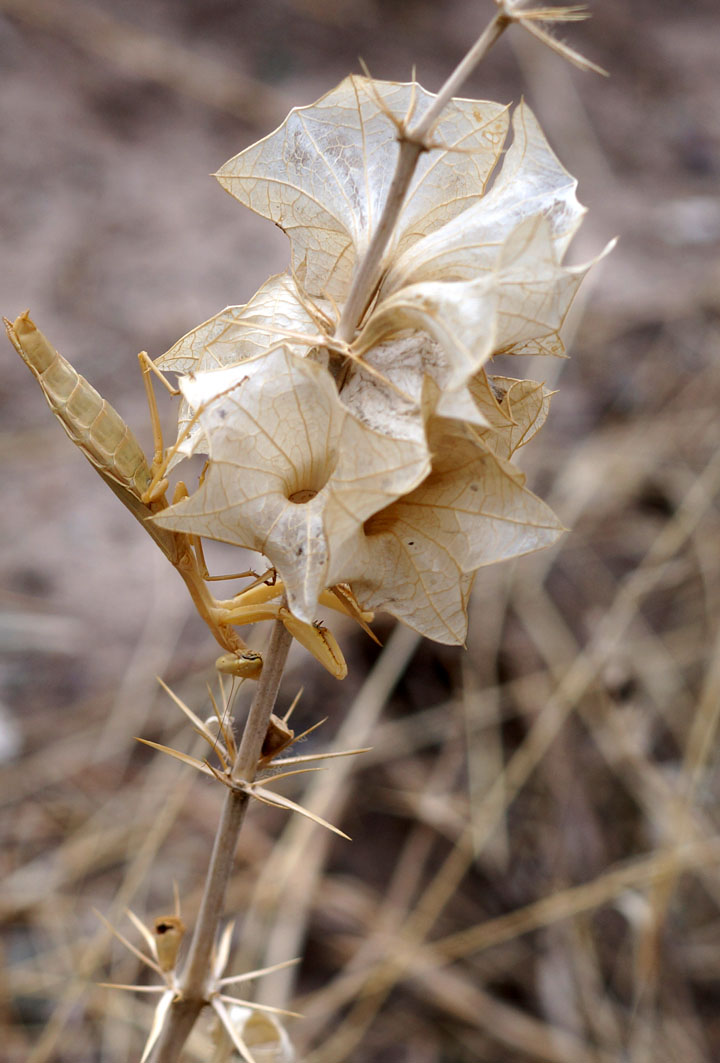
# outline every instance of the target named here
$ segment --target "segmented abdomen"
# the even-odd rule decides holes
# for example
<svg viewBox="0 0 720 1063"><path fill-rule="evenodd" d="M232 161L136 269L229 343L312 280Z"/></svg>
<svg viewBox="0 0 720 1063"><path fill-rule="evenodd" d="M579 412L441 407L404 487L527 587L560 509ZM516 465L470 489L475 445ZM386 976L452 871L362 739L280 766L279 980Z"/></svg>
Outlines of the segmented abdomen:
<svg viewBox="0 0 720 1063"><path fill-rule="evenodd" d="M12 324L6 320L7 331L11 341L38 381L49 405L68 435L99 471L131 491L139 498L149 486L151 475L146 458L135 436L121 417L48 341L25 312Z"/></svg>

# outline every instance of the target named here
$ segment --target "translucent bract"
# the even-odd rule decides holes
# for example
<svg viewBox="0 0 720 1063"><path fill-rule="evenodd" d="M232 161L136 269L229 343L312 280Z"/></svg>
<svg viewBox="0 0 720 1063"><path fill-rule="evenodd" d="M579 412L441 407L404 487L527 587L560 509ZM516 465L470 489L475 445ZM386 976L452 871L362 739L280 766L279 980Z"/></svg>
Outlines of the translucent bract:
<svg viewBox="0 0 720 1063"><path fill-rule="evenodd" d="M209 463L202 485L193 495L164 511L155 521L162 527L185 531L256 550L268 558L286 585L291 612L309 624L314 618L318 597L326 585L330 556L368 517L421 482L430 468L426 446L378 434L353 417L341 402L330 374L315 362L300 359L282 346L252 363L253 374L198 409L198 422L207 441ZM183 392L191 407L197 405L189 393L211 374L204 374L186 383Z"/></svg>
<svg viewBox="0 0 720 1063"><path fill-rule="evenodd" d="M587 267L566 267L561 260L584 212L575 195L575 181L555 158L530 110L521 103L511 120L506 105L454 99L432 131L385 249L377 284L349 341L335 339L342 308L385 205L399 151L398 136L425 111L433 97L416 84L397 84L352 77L311 106L293 110L280 129L227 162L216 176L232 195L285 230L291 241L291 272L270 279L245 306L229 307L182 338L157 364L180 374L179 457L202 451L209 460L198 490L157 517L159 525L256 549L270 561L284 582L291 611L305 623L313 620L319 596L328 585L348 584L362 609L384 609L432 639L457 644L465 639L468 594L478 568L552 544L563 530L558 518L527 487L511 456L543 425L551 395L540 383L487 374L494 354L562 354L562 325Z"/></svg>

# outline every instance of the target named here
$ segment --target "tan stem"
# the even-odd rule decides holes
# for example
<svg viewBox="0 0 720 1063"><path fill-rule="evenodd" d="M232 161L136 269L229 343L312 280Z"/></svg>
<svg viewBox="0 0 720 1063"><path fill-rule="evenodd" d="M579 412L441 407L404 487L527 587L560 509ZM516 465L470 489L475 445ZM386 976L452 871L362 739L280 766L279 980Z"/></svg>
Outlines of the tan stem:
<svg viewBox="0 0 720 1063"><path fill-rule="evenodd" d="M431 132L441 113L477 65L485 56L514 19L501 4L499 10L470 50L444 83L433 102L418 123L410 130L409 135L412 139L422 140Z"/></svg>
<svg viewBox="0 0 720 1063"><path fill-rule="evenodd" d="M163 1030L152 1057L154 1063L177 1063L183 1046L208 998L208 980L218 927L233 866L235 852L249 798L246 792L228 790L217 831L200 907L187 959L178 981L179 992L168 1013ZM276 701L280 683L292 638L279 620L274 627L263 670L244 730L240 746L232 771L233 779L251 783L254 779L270 717Z"/></svg>
<svg viewBox="0 0 720 1063"><path fill-rule="evenodd" d="M383 210L367 251L354 278L336 333L336 339L349 344L354 338L356 328L375 291L381 275L383 256L393 232L422 150L422 144L409 140L402 140L396 167Z"/></svg>

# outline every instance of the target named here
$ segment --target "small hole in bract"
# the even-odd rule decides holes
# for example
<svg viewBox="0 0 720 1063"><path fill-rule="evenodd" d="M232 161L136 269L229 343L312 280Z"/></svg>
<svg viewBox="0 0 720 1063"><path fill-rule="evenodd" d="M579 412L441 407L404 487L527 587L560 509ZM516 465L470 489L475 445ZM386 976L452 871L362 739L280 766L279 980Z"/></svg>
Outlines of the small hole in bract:
<svg viewBox="0 0 720 1063"><path fill-rule="evenodd" d="M305 489L294 492L288 496L289 501L296 505L304 504L312 500L317 495L317 491L309 489Z"/></svg>

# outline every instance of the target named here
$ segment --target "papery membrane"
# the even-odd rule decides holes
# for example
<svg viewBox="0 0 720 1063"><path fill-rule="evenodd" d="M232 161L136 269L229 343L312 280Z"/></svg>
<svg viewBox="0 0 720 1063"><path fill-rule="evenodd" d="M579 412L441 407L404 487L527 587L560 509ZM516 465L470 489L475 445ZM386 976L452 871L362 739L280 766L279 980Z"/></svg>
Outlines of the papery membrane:
<svg viewBox="0 0 720 1063"><path fill-rule="evenodd" d="M195 493L154 518L160 526L216 539L259 551L275 566L287 589L290 607L301 620L312 622L319 593L324 589L330 556L369 516L418 484L430 468L426 444L388 438L375 433L353 417L341 403L331 377L321 366L281 348L247 364L255 369L228 392L207 400L206 373L180 383L185 395L194 402L202 398L197 418L206 440L209 461L203 483Z"/></svg>
<svg viewBox="0 0 720 1063"><path fill-rule="evenodd" d="M376 430L402 438L425 439L426 423L429 416L439 411L481 427L491 428L492 424L465 385L454 388L449 387L453 369L443 347L425 332L416 330L406 332L374 346L353 364L341 394L342 401L358 418ZM496 402L494 415L501 418L505 416Z"/></svg>
<svg viewBox="0 0 720 1063"><path fill-rule="evenodd" d="M234 366L265 354L272 348L283 344L300 357L304 356L320 336L320 314L298 289L289 273L270 277L246 305L227 307L185 335L155 361L160 370L186 374L194 374ZM178 438L185 432L192 418L192 411L184 397L178 415ZM192 443L183 446L181 453L192 453L198 436L195 431Z"/></svg>
<svg viewBox="0 0 720 1063"><path fill-rule="evenodd" d="M491 357L494 345L497 298L491 284L484 278L477 281L452 283L430 282L409 286L380 302L354 345L360 353L383 339L410 328L421 329L442 345L451 368L447 385L451 389L461 386Z"/></svg>
<svg viewBox="0 0 720 1063"><path fill-rule="evenodd" d="M289 274L283 273L269 278L246 305L229 306L189 332L157 359L155 364L164 371L173 371L184 374L229 366L265 353L270 348L284 343L294 353L301 356L307 351L308 341L319 335L318 317L313 311L313 306L303 295Z"/></svg>
<svg viewBox="0 0 720 1063"><path fill-rule="evenodd" d="M473 432L443 418L435 418L430 424L430 444L433 457L432 471L420 486L370 518L333 559L329 577L334 581L348 582L363 608L388 611L425 635L441 642L460 643L465 637L468 578L482 566L530 552L553 543L564 529L550 508L525 487L521 471L486 448Z"/></svg>
<svg viewBox="0 0 720 1063"><path fill-rule="evenodd" d="M290 607L299 619L310 623L323 588L347 583L365 610L384 609L433 640L459 644L465 637L468 595L477 568L549 545L564 529L550 509L525 487L524 475L508 460L542 426L551 396L541 383L488 375L488 363L496 354L562 354L561 329L587 266L565 267L562 258L584 212L575 195L576 182L557 161L530 110L522 104L514 111L511 145L502 157L508 126L507 109L498 104L454 99L432 131L377 269L383 280L368 296L364 317L347 345L334 336L353 277L382 214L402 138L435 98L418 86L350 78L313 105L293 111L277 131L229 161L216 176L231 194L284 229L292 242L292 273L270 279L245 307L229 307L179 341L158 363L164 368L184 371L180 433L190 430L179 454L205 450L209 459L200 489L156 518L160 525L234 543L263 552L286 584Z"/></svg>
<svg viewBox="0 0 720 1063"><path fill-rule="evenodd" d="M520 380L499 376L490 377L483 371L477 375L469 385L469 390L477 407L483 414L490 427L487 431L480 430L479 434L484 444L501 458L509 459L515 451L527 443L542 426L547 418L552 393L540 383L532 380Z"/></svg>
<svg viewBox="0 0 720 1063"><path fill-rule="evenodd" d="M458 645L464 642L467 630L467 601L474 574L463 574L446 545L434 541L413 523L407 523L403 518L403 513L390 507L391 512L382 515L371 535L360 531L346 543L337 569L348 576L353 593L366 610L387 612L424 636L445 644Z"/></svg>
<svg viewBox="0 0 720 1063"><path fill-rule="evenodd" d="M472 280L496 267L501 248L514 229L529 218L542 216L548 224L557 260L561 259L585 212L576 197L577 182L562 166L550 148L533 114L522 102L514 112L512 125L513 141L488 193L459 213L442 227L427 233L395 258L383 284L386 295L408 285L428 280Z"/></svg>
<svg viewBox="0 0 720 1063"><path fill-rule="evenodd" d="M356 265L366 250L385 202L398 153L397 124L412 111L414 120L420 118L435 97L416 84L385 82L352 76L311 106L294 109L276 131L227 162L216 175L222 186L243 203L280 226L291 238L293 271L307 293L344 300ZM508 108L493 102L454 99L447 106L433 132L433 141L440 146L422 156L407 194L389 252L398 252L444 224L482 196L506 138Z"/></svg>
<svg viewBox="0 0 720 1063"><path fill-rule="evenodd" d="M442 345L451 369L443 387L451 395L463 390L472 376L496 353L562 354L564 350L560 332L578 287L589 266L566 268L559 264L549 224L543 216L537 216L520 223L497 250L493 270L474 280L425 281L403 287L391 294L381 297L353 346L361 354L374 345L407 328L422 329ZM452 407L446 398L440 412L452 414Z"/></svg>

